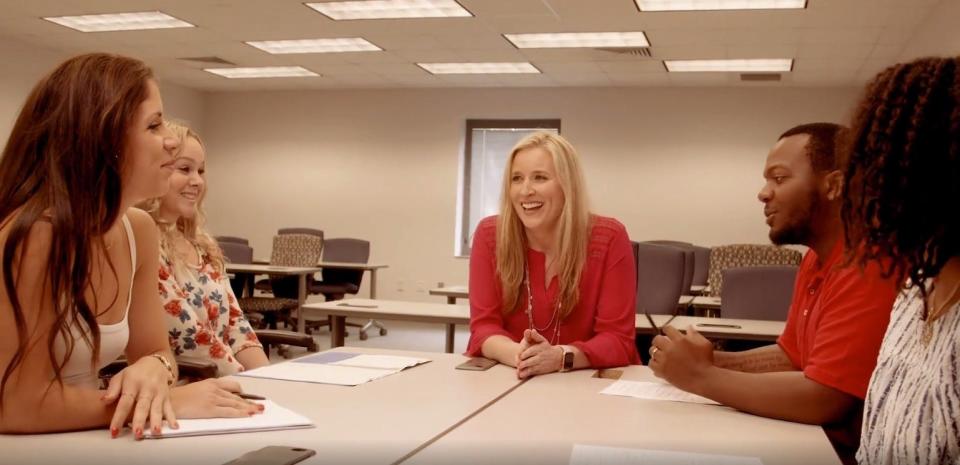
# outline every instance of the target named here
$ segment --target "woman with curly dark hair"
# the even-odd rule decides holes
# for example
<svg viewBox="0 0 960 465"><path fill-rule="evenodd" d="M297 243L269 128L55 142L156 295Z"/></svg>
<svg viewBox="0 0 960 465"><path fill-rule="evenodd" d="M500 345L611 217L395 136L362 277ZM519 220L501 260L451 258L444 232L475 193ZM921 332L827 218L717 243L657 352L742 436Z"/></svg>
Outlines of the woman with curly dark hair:
<svg viewBox="0 0 960 465"><path fill-rule="evenodd" d="M887 68L869 84L853 121L845 180L846 197L843 206L848 249L864 251L855 259L862 264L875 259L905 287L894 307L865 402L861 444L856 458L862 464L960 464L960 316L960 219L955 210L960 194L960 58L928 58Z"/></svg>

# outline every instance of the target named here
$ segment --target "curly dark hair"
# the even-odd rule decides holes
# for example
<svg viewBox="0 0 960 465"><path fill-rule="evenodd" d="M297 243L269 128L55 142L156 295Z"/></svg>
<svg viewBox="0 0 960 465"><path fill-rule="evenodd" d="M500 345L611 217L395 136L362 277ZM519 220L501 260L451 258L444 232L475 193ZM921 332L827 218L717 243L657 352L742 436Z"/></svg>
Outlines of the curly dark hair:
<svg viewBox="0 0 960 465"><path fill-rule="evenodd" d="M888 68L875 77L868 86L856 112L845 150L846 166L842 216L845 224L847 249L859 251L854 259L862 266L872 259L881 263L886 276L894 276L899 284L917 286L924 300L932 289L926 279L938 275L947 261L960 254L960 218L956 209L960 194L960 57L952 58L926 58ZM922 317L926 319L928 312L925 304Z"/></svg>

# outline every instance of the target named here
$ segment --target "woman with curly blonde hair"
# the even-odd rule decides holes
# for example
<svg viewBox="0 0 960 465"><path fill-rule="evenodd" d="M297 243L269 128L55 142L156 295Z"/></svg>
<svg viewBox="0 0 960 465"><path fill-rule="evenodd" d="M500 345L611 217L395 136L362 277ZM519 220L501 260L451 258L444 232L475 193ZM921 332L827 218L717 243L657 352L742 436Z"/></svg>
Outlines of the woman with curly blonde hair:
<svg viewBox="0 0 960 465"><path fill-rule="evenodd" d="M165 196L149 201L143 206L157 222L161 233L160 248L159 291L164 307L170 344L175 354L207 359L217 364L219 375L226 375L270 364L263 349L239 306L225 272L223 254L216 242L204 229L205 217L201 206L206 193L205 174L205 150L199 135L191 129L178 123L168 122L168 126L181 142L179 151L175 153L169 191Z"/></svg>

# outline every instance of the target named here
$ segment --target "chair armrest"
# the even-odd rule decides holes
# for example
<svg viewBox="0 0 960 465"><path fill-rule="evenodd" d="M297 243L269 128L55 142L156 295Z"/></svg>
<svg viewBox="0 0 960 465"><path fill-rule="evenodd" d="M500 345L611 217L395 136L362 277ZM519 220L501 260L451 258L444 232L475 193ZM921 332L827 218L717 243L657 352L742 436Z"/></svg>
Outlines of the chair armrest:
<svg viewBox="0 0 960 465"><path fill-rule="evenodd" d="M312 352L317 352L319 348L311 335L291 331L268 329L258 329L254 331L261 343L269 345L278 345L282 344L308 348L307 349Z"/></svg>
<svg viewBox="0 0 960 465"><path fill-rule="evenodd" d="M178 356L176 359L180 378L201 379L214 378L218 377L218 367L213 361L194 357Z"/></svg>

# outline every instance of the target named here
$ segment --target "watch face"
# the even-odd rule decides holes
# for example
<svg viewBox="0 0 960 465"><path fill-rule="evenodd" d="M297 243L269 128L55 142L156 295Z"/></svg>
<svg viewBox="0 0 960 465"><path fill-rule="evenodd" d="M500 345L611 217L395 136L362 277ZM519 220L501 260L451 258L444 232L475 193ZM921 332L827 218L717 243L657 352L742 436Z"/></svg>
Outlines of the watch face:
<svg viewBox="0 0 960 465"><path fill-rule="evenodd" d="M572 352L565 352L564 355L563 363L564 369L568 369L566 370L572 369L574 361L574 353Z"/></svg>

